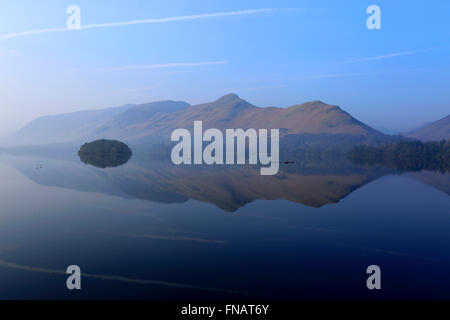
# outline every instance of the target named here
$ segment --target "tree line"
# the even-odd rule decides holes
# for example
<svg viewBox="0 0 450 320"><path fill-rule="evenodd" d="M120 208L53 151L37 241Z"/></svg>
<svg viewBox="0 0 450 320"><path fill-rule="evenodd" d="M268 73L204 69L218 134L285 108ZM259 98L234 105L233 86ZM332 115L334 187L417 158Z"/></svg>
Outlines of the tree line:
<svg viewBox="0 0 450 320"><path fill-rule="evenodd" d="M380 165L399 170L419 170L426 169L436 171L446 172L450 171L450 140L443 140L423 143L419 141L405 141L381 145L377 146L364 144L355 146L349 151L349 156L355 164L362 165Z"/></svg>

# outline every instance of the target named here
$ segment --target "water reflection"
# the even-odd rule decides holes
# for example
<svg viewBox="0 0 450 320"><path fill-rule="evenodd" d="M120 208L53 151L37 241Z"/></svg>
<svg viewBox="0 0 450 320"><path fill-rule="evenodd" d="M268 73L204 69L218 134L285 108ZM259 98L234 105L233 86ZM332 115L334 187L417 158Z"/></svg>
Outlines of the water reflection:
<svg viewBox="0 0 450 320"><path fill-rule="evenodd" d="M81 297L66 289L64 271L68 264L79 264L86 275L83 281L83 298L114 299L232 299L253 298L301 299L375 298L366 288L364 275L368 265L375 263L383 267L385 288L377 298L450 298L449 254L450 248L449 197L436 189L449 193L450 175L427 171L398 173L378 166L356 167L344 159L321 161L295 160L295 164L283 164L277 176L260 176L259 168L250 166L176 166L163 161L151 161L147 154L136 151L130 161L119 167L100 168L84 164L79 160L77 147L67 152L42 152L38 155L0 155L0 174L4 182L1 186L0 263L0 298L72 299ZM228 213L237 210L238 214Z"/></svg>
<svg viewBox="0 0 450 320"><path fill-rule="evenodd" d="M258 166L176 166L171 163L150 160L145 154L135 154L132 160L113 158L81 159L94 167L80 165L73 156L47 158L25 157L16 158L9 163L37 184L60 187L87 192L94 192L163 203L182 203L191 199L213 204L225 211L235 211L249 203L259 199L270 200L286 200L313 207L318 207L337 202L364 185L387 174L393 174L393 170L380 167L358 167L343 159L336 159L331 167L329 163L297 161L295 163L281 164L279 173L274 176L261 176ZM447 193L450 188L449 174L425 171L408 174L413 178L421 181ZM41 171L35 169L35 163L42 163L44 167ZM107 169L115 165L122 166Z"/></svg>

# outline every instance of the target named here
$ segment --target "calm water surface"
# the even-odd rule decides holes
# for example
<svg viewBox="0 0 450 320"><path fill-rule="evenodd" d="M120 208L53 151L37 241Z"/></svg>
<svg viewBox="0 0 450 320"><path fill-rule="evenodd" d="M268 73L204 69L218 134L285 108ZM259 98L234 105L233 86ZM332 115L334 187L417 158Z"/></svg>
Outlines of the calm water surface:
<svg viewBox="0 0 450 320"><path fill-rule="evenodd" d="M100 298L179 299L214 298L246 299L253 298L385 298L450 298L450 178L448 174L429 172L395 174L383 168L357 168L342 164L327 166L293 164L282 166L280 173L273 177L260 177L258 168L246 167L229 168L179 167L135 157L121 167L103 169L81 163L75 154L57 158L33 156L17 156L2 154L0 160L0 299L43 298L59 299ZM366 267L373 264L380 265L382 273L382 290L374 292L366 289ZM83 274L81 291L67 291L65 269L72 264L80 266Z"/></svg>

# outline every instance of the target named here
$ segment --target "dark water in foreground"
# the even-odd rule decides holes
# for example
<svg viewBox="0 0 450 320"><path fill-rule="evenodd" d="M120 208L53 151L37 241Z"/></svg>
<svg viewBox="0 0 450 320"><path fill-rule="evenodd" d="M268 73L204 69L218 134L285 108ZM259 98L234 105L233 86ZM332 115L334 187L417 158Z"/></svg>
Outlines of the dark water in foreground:
<svg viewBox="0 0 450 320"><path fill-rule="evenodd" d="M133 158L125 166L103 169L83 164L75 155L59 159L14 156L3 154L0 159L0 299L43 298L140 298L144 299L257 298L336 298L450 298L450 176L432 172L408 173L398 175L381 168L355 168L342 163L329 166L295 164L284 166L276 177L261 177L257 168L246 167L228 168L180 167ZM81 291L67 291L65 269L72 264L80 265L83 274ZM366 267L373 264L381 266L382 289L375 292L366 289Z"/></svg>

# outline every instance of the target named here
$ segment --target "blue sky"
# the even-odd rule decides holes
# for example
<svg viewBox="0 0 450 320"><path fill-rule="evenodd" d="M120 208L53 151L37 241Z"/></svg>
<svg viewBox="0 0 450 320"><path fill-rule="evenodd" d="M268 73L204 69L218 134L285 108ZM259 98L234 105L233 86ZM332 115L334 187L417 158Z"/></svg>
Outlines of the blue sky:
<svg viewBox="0 0 450 320"><path fill-rule="evenodd" d="M17 1L0 1L0 94L1 100L0 135L9 134L32 119L42 115L167 99L184 100L192 104L212 100L232 91L258 106L287 106L313 100L319 100L338 105L362 121L377 127L384 127L401 131L448 115L450 108L450 25L448 21L450 1L372 1L358 0L336 1L242 1L223 1L69 0ZM20 36L19 32L66 27L68 5L78 5L81 10L81 26L96 24L202 15L198 17L171 19L164 22L94 28L65 32L45 32ZM382 30L370 30L366 27L367 7L376 3L381 9ZM269 8L273 10L248 11Z"/></svg>

